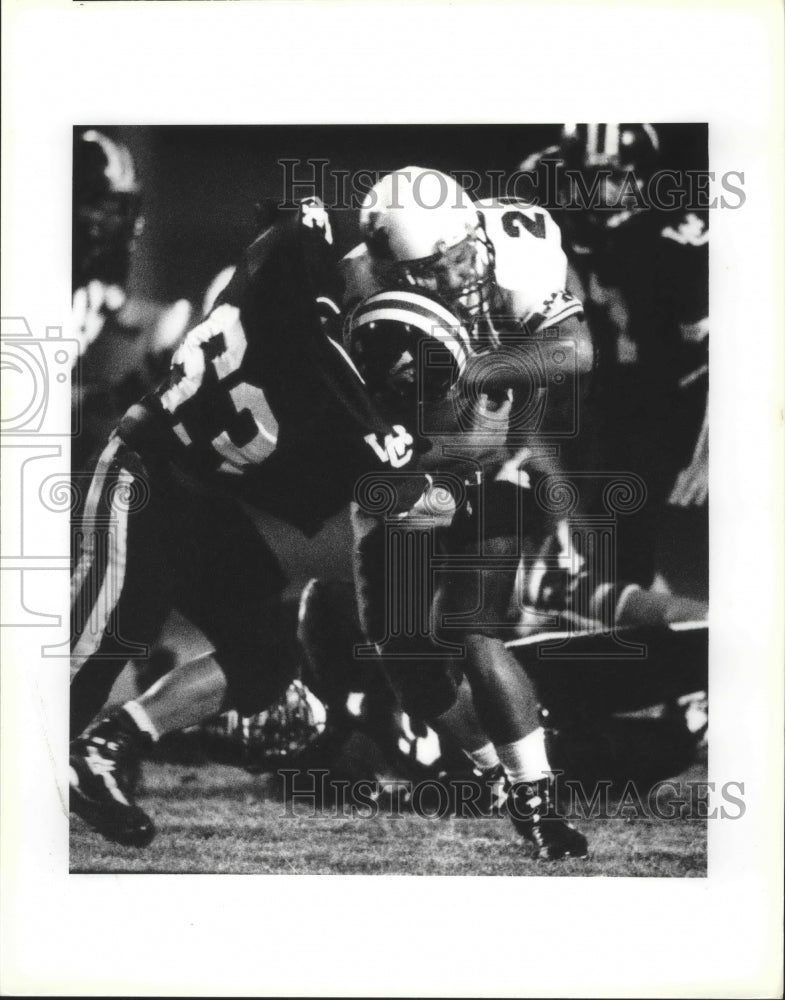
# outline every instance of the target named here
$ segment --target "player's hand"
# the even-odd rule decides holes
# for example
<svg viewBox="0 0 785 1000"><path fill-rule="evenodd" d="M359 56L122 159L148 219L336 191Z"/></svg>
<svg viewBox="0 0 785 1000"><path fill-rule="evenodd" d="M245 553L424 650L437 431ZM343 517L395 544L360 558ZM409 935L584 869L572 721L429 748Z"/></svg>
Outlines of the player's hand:
<svg viewBox="0 0 785 1000"><path fill-rule="evenodd" d="M708 471L709 467L708 450L708 402L706 412L690 464L680 472L669 498L669 504L676 506L687 507L692 505L699 506L706 502L708 495Z"/></svg>
<svg viewBox="0 0 785 1000"><path fill-rule="evenodd" d="M125 293L118 285L107 285L97 280L93 280L85 287L77 288L74 292L72 302L72 327L74 335L79 343L79 354L83 355L101 333L108 317L117 314L125 302Z"/></svg>
<svg viewBox="0 0 785 1000"><path fill-rule="evenodd" d="M470 433L480 434L484 436L493 435L502 435L505 439L509 430L509 421L513 400L513 391L509 387L480 393L473 409L473 421Z"/></svg>

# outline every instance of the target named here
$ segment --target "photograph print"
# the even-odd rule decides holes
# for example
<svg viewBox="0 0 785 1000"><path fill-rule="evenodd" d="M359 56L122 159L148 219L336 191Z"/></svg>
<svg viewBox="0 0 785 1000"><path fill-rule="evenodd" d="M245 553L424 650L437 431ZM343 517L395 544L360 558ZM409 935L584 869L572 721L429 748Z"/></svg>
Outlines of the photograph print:
<svg viewBox="0 0 785 1000"><path fill-rule="evenodd" d="M709 215L717 200L732 211L746 200L738 173L709 179L706 123L589 123L523 125L139 126L83 123L73 129L71 550L70 871L76 873L362 874L706 877L708 816L740 817L745 808L738 782L707 788L708 725Z"/></svg>

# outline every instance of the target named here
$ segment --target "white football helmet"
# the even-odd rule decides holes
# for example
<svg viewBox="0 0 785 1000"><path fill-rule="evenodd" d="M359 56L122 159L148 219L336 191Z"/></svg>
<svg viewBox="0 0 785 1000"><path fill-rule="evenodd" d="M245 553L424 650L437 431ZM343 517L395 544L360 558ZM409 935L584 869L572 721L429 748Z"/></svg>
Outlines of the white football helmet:
<svg viewBox="0 0 785 1000"><path fill-rule="evenodd" d="M327 708L305 684L295 679L278 701L260 713L249 717L241 717L237 711L229 711L204 722L198 729L207 739L207 745L217 752L219 760L233 760L254 771L273 769L277 765L294 759L312 745L327 729Z"/></svg>
<svg viewBox="0 0 785 1000"><path fill-rule="evenodd" d="M465 322L471 322L487 308L493 287L494 250L485 232L482 218L467 192L450 177L438 171L411 166L384 176L368 193L361 208L360 223L368 250L379 278L388 287L418 287L439 298Z"/></svg>

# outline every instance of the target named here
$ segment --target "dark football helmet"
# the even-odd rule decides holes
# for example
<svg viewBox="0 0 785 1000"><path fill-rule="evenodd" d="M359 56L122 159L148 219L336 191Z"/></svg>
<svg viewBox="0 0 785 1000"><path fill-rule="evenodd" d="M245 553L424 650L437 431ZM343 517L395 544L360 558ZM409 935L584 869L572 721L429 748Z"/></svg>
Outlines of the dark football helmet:
<svg viewBox="0 0 785 1000"><path fill-rule="evenodd" d="M143 224L139 191L132 157L128 148L95 129L86 129L75 132L73 158L73 211L72 280L74 289L86 286L90 281L97 280L107 284L123 286L127 279L133 243Z"/></svg>
<svg viewBox="0 0 785 1000"><path fill-rule="evenodd" d="M565 124L562 129L562 150L566 166L580 168L597 167L602 166L621 171L649 171L657 161L660 146L658 134L651 124L609 124Z"/></svg>
<svg viewBox="0 0 785 1000"><path fill-rule="evenodd" d="M446 397L459 378L472 352L470 337L463 325L440 301L420 292L394 289L374 294L358 305L348 314L344 327L345 347L371 392L386 412L409 411L419 403L440 401Z"/></svg>
<svg viewBox="0 0 785 1000"><path fill-rule="evenodd" d="M564 168L563 181L559 193L560 207L569 210L561 222L575 248L592 249L608 235L640 214L645 206L644 190L659 161L660 145L658 134L651 124L590 123L586 124L564 124L562 131L560 153Z"/></svg>

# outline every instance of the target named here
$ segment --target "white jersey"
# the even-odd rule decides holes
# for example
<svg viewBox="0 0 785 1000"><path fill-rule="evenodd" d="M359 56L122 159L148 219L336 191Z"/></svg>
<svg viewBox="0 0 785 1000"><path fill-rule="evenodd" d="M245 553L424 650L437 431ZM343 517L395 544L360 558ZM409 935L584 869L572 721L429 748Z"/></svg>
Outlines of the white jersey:
<svg viewBox="0 0 785 1000"><path fill-rule="evenodd" d="M567 259L561 245L561 232L550 214L543 208L519 201L489 199L476 202L476 207L483 215L486 231L495 251L495 292L491 310L495 320L508 320L517 326L524 323L533 333L551 327L583 311L580 301L566 291ZM341 264L345 285L345 304L350 305L383 289L376 276L367 248L363 242L345 256Z"/></svg>
<svg viewBox="0 0 785 1000"><path fill-rule="evenodd" d="M546 209L520 201L489 199L475 203L483 217L487 234L495 250L495 275L497 290L492 309L493 314L501 319L508 317L515 323L525 323L532 332L549 328L582 311L582 303L566 291L567 259L562 247L560 230Z"/></svg>

